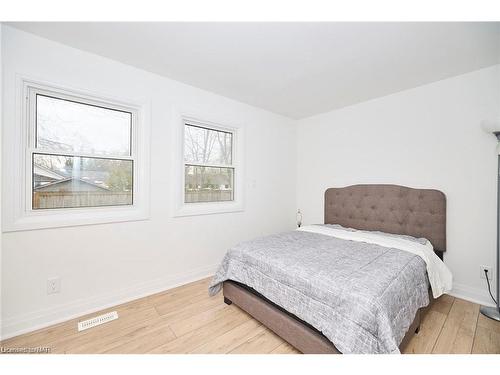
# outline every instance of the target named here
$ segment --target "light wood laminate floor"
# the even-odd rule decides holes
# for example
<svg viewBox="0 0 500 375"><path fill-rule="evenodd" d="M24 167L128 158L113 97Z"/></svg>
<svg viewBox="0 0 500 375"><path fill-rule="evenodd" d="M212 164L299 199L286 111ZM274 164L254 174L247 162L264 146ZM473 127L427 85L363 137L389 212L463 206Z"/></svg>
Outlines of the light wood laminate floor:
<svg viewBox="0 0 500 375"><path fill-rule="evenodd" d="M1 342L1 347L49 347L51 353L250 353L273 353L277 354L298 353L294 348L233 304L229 306L224 304L222 294L209 298L207 291L209 279L199 281L111 308L98 313L116 310L119 315L119 319L82 332L77 332L77 322L99 314L95 313ZM425 312L419 333L413 337L404 353L500 353L500 322L493 321L479 314L479 305L445 295L433 303Z"/></svg>

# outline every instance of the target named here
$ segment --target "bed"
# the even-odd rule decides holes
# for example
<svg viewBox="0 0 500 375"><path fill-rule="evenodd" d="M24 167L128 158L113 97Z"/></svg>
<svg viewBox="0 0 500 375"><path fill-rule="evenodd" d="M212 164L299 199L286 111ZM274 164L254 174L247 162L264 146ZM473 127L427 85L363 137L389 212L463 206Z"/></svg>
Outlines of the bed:
<svg viewBox="0 0 500 375"><path fill-rule="evenodd" d="M324 200L324 226L302 231L295 231L262 238L244 243L228 251L210 287L210 293L215 294L222 288L226 304L234 303L303 353L399 353L419 329L421 310L430 303L429 288L436 283L434 272L429 273L429 263L412 253L370 243L351 241L349 235L378 236L384 241L397 241L417 247L426 242L441 260L446 249L446 198L441 191L426 189L416 189L395 185L356 185L347 187L326 189ZM326 236L322 231L337 231L349 237L343 238ZM443 263L438 265L442 270L447 271ZM451 273L446 285L451 285Z"/></svg>

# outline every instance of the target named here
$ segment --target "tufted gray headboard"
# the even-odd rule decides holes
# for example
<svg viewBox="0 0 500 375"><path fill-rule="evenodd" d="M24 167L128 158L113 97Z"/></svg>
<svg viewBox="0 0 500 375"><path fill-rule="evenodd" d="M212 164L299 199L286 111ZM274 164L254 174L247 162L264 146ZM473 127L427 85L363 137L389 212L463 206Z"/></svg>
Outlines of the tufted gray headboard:
<svg viewBox="0 0 500 375"><path fill-rule="evenodd" d="M364 230L376 230L389 233L410 235L416 237L425 237L433 244L435 250L441 252L446 251L446 197L441 191L426 189L417 189L396 185L356 185L340 188L328 188L325 193L325 224L339 224L346 227Z"/></svg>

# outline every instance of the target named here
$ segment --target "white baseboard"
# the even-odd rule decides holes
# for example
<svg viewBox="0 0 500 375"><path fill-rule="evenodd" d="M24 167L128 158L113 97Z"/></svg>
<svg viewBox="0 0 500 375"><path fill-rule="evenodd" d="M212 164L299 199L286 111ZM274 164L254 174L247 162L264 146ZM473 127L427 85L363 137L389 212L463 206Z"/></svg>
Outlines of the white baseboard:
<svg viewBox="0 0 500 375"><path fill-rule="evenodd" d="M77 300L66 304L5 319L0 322L1 330L0 340L3 340L40 329L98 311L105 309L140 298L205 278L214 274L219 264L198 268L186 273L173 275L143 283L117 292L85 299Z"/></svg>
<svg viewBox="0 0 500 375"><path fill-rule="evenodd" d="M454 283L452 291L448 294L455 297L459 298L482 305L489 306L495 306L486 288L482 289L474 288L461 284Z"/></svg>

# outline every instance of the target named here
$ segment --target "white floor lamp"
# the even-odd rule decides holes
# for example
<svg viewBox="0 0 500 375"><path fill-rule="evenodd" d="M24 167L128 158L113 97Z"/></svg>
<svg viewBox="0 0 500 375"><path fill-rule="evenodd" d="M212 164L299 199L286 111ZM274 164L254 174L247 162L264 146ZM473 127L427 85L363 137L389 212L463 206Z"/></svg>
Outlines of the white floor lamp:
<svg viewBox="0 0 500 375"><path fill-rule="evenodd" d="M500 224L500 119L495 120L482 121L482 128L489 133L495 135L499 142L497 148L498 153L497 176L497 239L496 276L496 306L492 307L482 306L480 310L483 315L495 320L500 321L500 311L499 302L500 288L499 273L500 265ZM486 275L487 280L488 282L488 275Z"/></svg>

